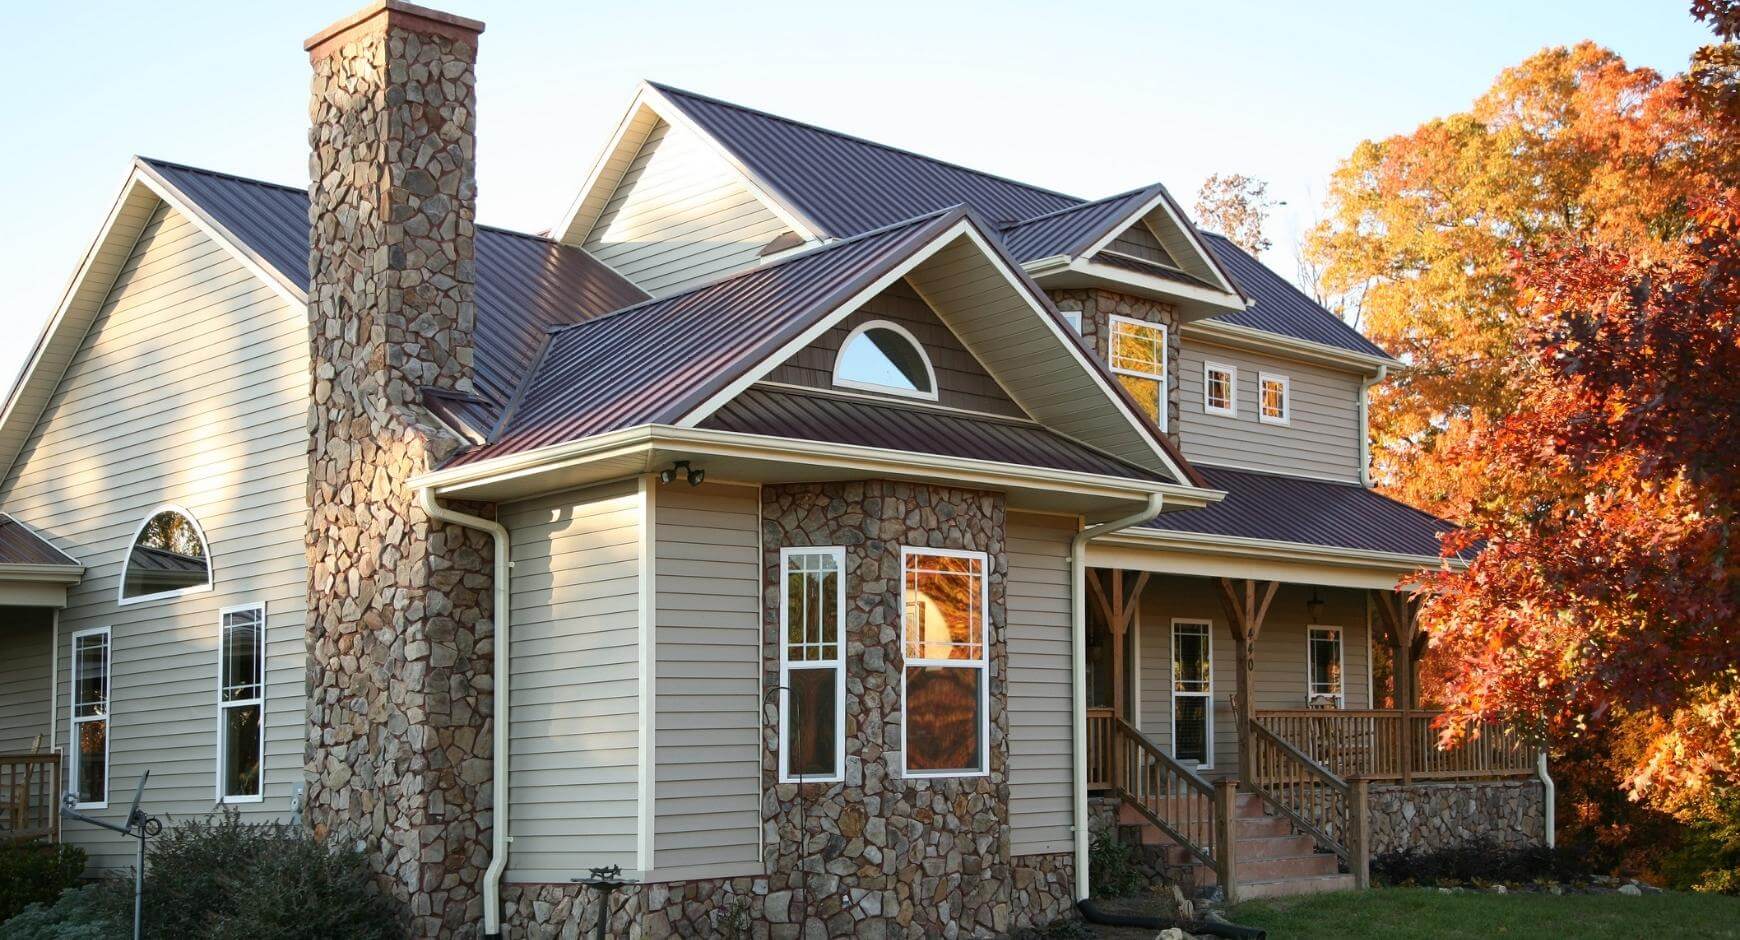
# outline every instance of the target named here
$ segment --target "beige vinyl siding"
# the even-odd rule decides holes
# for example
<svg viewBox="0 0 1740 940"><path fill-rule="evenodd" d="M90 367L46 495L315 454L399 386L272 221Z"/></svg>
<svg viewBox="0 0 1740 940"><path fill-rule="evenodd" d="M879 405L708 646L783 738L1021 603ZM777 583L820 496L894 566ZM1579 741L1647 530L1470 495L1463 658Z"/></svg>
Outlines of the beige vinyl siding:
<svg viewBox="0 0 1740 940"><path fill-rule="evenodd" d="M53 745L48 739L51 701L51 665L53 646L53 611L48 608L26 607L0 607L0 753L30 753L39 742L45 752Z"/></svg>
<svg viewBox="0 0 1740 940"><path fill-rule="evenodd" d="M1212 621L1213 728L1216 771L1231 771L1237 768L1237 735L1229 701L1236 688L1236 659L1232 636L1212 579L1155 575L1143 594L1139 642L1140 723L1144 733L1170 752L1172 746L1171 625L1174 618ZM1312 595L1311 585L1282 584L1275 595L1254 652L1253 678L1257 709L1285 709L1306 707L1308 601ZM1318 625L1343 627L1345 708L1369 708L1368 685L1367 629L1363 591L1319 587L1318 596L1326 603Z"/></svg>
<svg viewBox="0 0 1740 940"><path fill-rule="evenodd" d="M71 634L84 629L112 627L109 808L95 814L119 823L139 775L152 772L144 803L153 813L183 816L210 811L216 799L216 694L220 608L261 602L266 608L265 800L239 806L252 819L287 816L293 789L302 779L307 575L304 554L308 348L303 311L289 304L186 218L160 203L147 223L22 452L0 487L0 504L86 564L85 581L71 589L60 619L58 743L66 748ZM216 580L212 591L119 606L115 599L131 537L152 509L167 502L187 507L208 537ZM94 868L131 865L128 841L88 826L68 823L64 838L90 852Z"/></svg>
<svg viewBox="0 0 1740 940"><path fill-rule="evenodd" d="M1070 615L1068 546L1077 524L1073 518L1010 513L1007 522L1008 555L1007 608L1010 852L1015 855L1071 851L1073 847L1071 619Z"/></svg>
<svg viewBox="0 0 1740 940"><path fill-rule="evenodd" d="M1360 375L1260 354L1205 344L1187 336L1181 344L1178 378L1180 410L1180 445L1187 459L1212 464L1347 481L1358 481ZM1206 360L1237 367L1237 417L1204 413L1204 364ZM1260 373L1282 374L1289 379L1291 416L1287 426L1259 422L1258 379Z"/></svg>
<svg viewBox="0 0 1740 940"><path fill-rule="evenodd" d="M680 482L658 488L655 496L656 696L656 748L654 865L657 879L722 877L761 873L760 597L759 490L751 486L707 484L694 488Z"/></svg>
<svg viewBox="0 0 1740 940"><path fill-rule="evenodd" d="M760 250L788 227L744 183L739 173L696 133L661 121L647 136L582 244L585 249L650 294L663 296L758 263Z"/></svg>
<svg viewBox="0 0 1740 940"><path fill-rule="evenodd" d="M1022 411L922 298L903 280L873 298L768 375L768 380L825 389L833 388L833 370L842 343L850 332L864 322L886 320L906 328L921 344L935 371L939 405L1007 416L1026 417Z"/></svg>
<svg viewBox="0 0 1740 940"><path fill-rule="evenodd" d="M510 830L513 840L508 880L522 882L564 882L592 867L616 864L636 870L639 793L639 577L642 503L635 481L542 497L502 507L500 518L510 531L512 561L510 681Z"/></svg>

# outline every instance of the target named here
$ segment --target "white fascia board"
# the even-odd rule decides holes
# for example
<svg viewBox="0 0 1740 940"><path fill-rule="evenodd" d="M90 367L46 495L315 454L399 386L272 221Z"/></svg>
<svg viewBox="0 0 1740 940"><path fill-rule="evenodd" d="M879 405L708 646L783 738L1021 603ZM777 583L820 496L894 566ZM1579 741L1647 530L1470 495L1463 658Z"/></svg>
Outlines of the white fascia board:
<svg viewBox="0 0 1740 940"><path fill-rule="evenodd" d="M1077 495L1141 500L1154 493L1166 494L1168 505L1204 505L1224 499L1224 491L1173 484L904 451L664 425L643 425L583 440L425 474L408 482L411 488L431 488L441 495L460 496L479 487L659 449L675 449L718 457L738 457L857 471L872 475L916 476L948 480L989 488L1009 487L1040 488Z"/></svg>
<svg viewBox="0 0 1740 940"><path fill-rule="evenodd" d="M1392 358L1376 356L1207 318L1181 325L1182 335L1244 350L1263 352L1343 368L1351 368L1366 375L1375 375L1382 369L1396 370L1406 366Z"/></svg>
<svg viewBox="0 0 1740 940"><path fill-rule="evenodd" d="M269 286L287 303L296 308L305 308L308 299L304 290L246 246L242 240L236 237L160 175L142 159L135 159L136 180L189 219L204 233L226 249L239 263Z"/></svg>
<svg viewBox="0 0 1740 940"><path fill-rule="evenodd" d="M643 83L639 88L608 142L596 159L576 197L559 222L550 229L550 234L557 242L578 248L570 239L583 236L588 233L583 232L576 234L572 229L580 219L580 215L587 200L598 185L605 168L621 148L637 114L645 104L645 98L649 88ZM589 229L593 220L586 220Z"/></svg>
<svg viewBox="0 0 1740 940"><path fill-rule="evenodd" d="M1231 312L1244 311L1249 305L1236 294L1214 290L1164 278L1143 274L1094 261L1091 256L1084 256L1074 260L1066 269L1086 276L1109 281L1152 292L1210 305Z"/></svg>

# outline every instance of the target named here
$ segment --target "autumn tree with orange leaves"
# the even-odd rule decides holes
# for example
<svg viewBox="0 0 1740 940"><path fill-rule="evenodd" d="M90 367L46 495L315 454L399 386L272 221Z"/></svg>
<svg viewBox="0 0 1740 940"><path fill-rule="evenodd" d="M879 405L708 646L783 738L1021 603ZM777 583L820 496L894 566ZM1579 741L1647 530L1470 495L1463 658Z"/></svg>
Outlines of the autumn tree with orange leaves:
<svg viewBox="0 0 1740 940"><path fill-rule="evenodd" d="M1699 0L1692 8L1725 41L1699 50L1684 74L1664 78L1590 44L1544 51L1505 73L1470 112L1431 122L1409 135L1363 144L1334 177L1328 218L1309 244L1332 289L1361 292L1370 330L1409 365L1373 405L1379 476L1396 495L1462 522L1446 549L1478 549L1467 570L1432 574L1421 614L1444 682L1434 696L1449 709L1447 738L1476 733L1483 721L1519 722L1543 732L1560 753L1581 751L1633 799L1676 814L1694 834L1716 817L1740 820L1740 576L1733 526L1740 490L1740 58L1734 43L1740 12L1735 0ZM1727 870L1705 884L1740 891L1740 864L1729 844Z"/></svg>

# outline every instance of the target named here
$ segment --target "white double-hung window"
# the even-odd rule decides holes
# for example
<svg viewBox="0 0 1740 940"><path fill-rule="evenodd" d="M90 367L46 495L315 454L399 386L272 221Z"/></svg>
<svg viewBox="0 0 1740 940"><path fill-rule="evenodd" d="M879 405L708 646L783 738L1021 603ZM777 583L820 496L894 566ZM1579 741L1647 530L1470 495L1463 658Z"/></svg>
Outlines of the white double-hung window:
<svg viewBox="0 0 1740 940"><path fill-rule="evenodd" d="M844 779L845 612L844 549L840 547L786 548L781 550L781 683L786 692L781 699L781 781L836 782Z"/></svg>
<svg viewBox="0 0 1740 940"><path fill-rule="evenodd" d="M262 604L228 608L220 612L220 648L218 712L218 756L217 795L220 801L229 803L259 801L263 796L263 697L265 629L265 610Z"/></svg>
<svg viewBox="0 0 1740 940"><path fill-rule="evenodd" d="M1261 423L1286 425L1290 423L1290 382L1287 376L1268 373L1259 373L1259 419Z"/></svg>
<svg viewBox="0 0 1740 940"><path fill-rule="evenodd" d="M989 557L983 552L909 547L902 548L902 703L903 773L908 776L973 776L987 774L989 729L988 690L989 639L987 570Z"/></svg>
<svg viewBox="0 0 1740 940"><path fill-rule="evenodd" d="M70 690L72 752L69 790L79 808L101 808L107 806L110 706L111 634L108 627L76 632L71 638L72 652L72 686Z"/></svg>
<svg viewBox="0 0 1740 940"><path fill-rule="evenodd" d="M1167 375L1166 370L1167 333L1164 325L1114 315L1109 318L1109 366L1117 379L1161 430L1166 428Z"/></svg>

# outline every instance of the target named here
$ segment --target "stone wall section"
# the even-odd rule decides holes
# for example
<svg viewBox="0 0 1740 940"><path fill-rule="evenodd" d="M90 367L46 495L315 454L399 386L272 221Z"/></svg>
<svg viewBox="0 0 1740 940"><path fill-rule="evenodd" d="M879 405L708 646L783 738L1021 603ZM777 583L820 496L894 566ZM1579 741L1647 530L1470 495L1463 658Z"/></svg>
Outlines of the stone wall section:
<svg viewBox="0 0 1740 940"><path fill-rule="evenodd" d="M1509 781L1447 782L1369 785L1370 829L1373 854L1413 849L1427 852L1451 847L1476 839L1485 839L1504 846L1520 847L1545 844L1544 786L1536 779Z"/></svg>
<svg viewBox="0 0 1740 940"><path fill-rule="evenodd" d="M471 385L474 268L476 24L431 13L433 20L389 1L312 39L309 335L312 347L307 547L309 571L307 818L316 833L354 840L369 853L387 891L409 904L414 936L452 936L481 920L480 878L489 856L492 688L491 551L487 535L430 521L419 508L407 480L432 468L461 444L419 407L420 385L466 391Z"/></svg>
<svg viewBox="0 0 1740 940"><path fill-rule="evenodd" d="M1178 444L1180 415L1178 370L1180 342L1178 332L1179 321L1174 306L1161 302L1095 288L1049 290L1048 294L1060 310L1081 312L1082 339L1101 363L1109 363L1109 317L1115 315L1167 326L1167 432L1174 444Z"/></svg>

